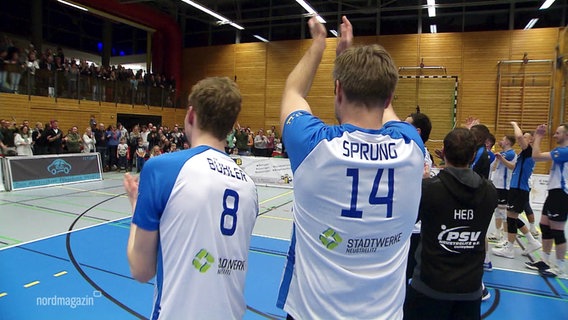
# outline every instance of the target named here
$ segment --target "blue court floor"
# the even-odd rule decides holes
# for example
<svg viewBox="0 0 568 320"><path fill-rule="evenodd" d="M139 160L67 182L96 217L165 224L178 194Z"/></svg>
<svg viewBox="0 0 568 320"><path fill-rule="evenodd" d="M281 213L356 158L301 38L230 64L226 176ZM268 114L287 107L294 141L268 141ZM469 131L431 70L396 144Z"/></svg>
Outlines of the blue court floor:
<svg viewBox="0 0 568 320"><path fill-rule="evenodd" d="M129 204L123 193L120 175L106 175L104 181L14 192L0 192L0 319L128 319L145 318L150 315L153 295L153 280L143 285L131 278L125 253L130 223ZM274 305L289 243L292 193L290 189L259 187L260 213L251 243L245 294L248 307L244 319L285 319L285 313ZM492 295L491 299L481 304L484 319L568 319L568 279L543 278L531 271L508 266L500 267L497 258L495 271L485 273L484 280Z"/></svg>

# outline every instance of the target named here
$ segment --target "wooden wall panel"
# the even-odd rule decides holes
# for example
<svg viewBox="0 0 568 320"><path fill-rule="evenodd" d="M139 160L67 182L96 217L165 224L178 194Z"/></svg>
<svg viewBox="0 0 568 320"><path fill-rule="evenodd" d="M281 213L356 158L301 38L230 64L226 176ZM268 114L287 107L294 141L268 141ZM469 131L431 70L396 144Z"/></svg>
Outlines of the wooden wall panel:
<svg viewBox="0 0 568 320"><path fill-rule="evenodd" d="M459 33L439 33L435 34L424 34L420 35L420 44L419 42L420 54L419 59L424 61L425 66L442 66L446 68L447 75L454 75L461 76L462 68L462 58L463 34ZM444 73L438 71L431 71L439 75Z"/></svg>

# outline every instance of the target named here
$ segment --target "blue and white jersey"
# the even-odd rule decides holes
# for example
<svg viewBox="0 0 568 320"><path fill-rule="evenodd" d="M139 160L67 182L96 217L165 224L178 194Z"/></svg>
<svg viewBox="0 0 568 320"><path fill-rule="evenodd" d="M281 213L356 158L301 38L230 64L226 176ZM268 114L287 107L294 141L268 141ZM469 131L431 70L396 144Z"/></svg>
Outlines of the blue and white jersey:
<svg viewBox="0 0 568 320"><path fill-rule="evenodd" d="M529 145L526 149L521 151L517 157L516 165L514 167L510 184L510 189L518 189L526 191L530 191L529 180L534 170L535 162L532 156L532 146Z"/></svg>
<svg viewBox="0 0 568 320"><path fill-rule="evenodd" d="M424 164L424 145L415 128L406 122L388 122L379 130L366 130L351 125L327 126L319 119L305 111L297 111L288 116L283 129L283 135L294 175L294 224L292 240L278 298L278 306L297 319L401 319L405 292L405 273L410 236L418 213Z"/></svg>
<svg viewBox="0 0 568 320"><path fill-rule="evenodd" d="M495 171L493 172L492 181L496 188L496 189L500 189L507 190L510 188L510 184L513 170L509 169L502 161L496 160L497 162ZM506 160L510 162L516 163L517 158L514 150L512 149L505 151L501 152L502 157Z"/></svg>
<svg viewBox="0 0 568 320"><path fill-rule="evenodd" d="M241 319L245 312L244 288L250 239L259 208L255 183L225 153L206 146L199 146L188 150L161 155L147 161L141 174L138 199L132 221L140 228L151 231L159 230L159 246L156 281L152 319L180 319L193 318L216 319Z"/></svg>
<svg viewBox="0 0 568 320"><path fill-rule="evenodd" d="M561 189L568 194L568 146L563 147L558 147L550 151L550 153L553 163L549 175L548 190L557 189Z"/></svg>

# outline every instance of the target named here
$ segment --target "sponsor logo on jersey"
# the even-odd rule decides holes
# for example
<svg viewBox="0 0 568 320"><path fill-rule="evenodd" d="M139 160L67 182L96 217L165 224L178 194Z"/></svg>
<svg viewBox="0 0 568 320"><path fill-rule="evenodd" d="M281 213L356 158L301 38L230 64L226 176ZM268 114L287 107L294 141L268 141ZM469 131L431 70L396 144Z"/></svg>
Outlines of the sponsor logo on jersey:
<svg viewBox="0 0 568 320"><path fill-rule="evenodd" d="M438 241L440 245L447 251L454 253L459 253L464 250L474 249L477 246L481 245L481 231L470 231L470 226L461 226L448 229L445 225L441 226L442 231L438 236Z"/></svg>
<svg viewBox="0 0 568 320"><path fill-rule="evenodd" d="M195 256L192 262L193 266L201 273L204 273L208 271L213 264L215 259L214 258L206 249L201 249Z"/></svg>
<svg viewBox="0 0 568 320"><path fill-rule="evenodd" d="M400 242L401 240L402 233L396 234L379 238L355 238L347 240L347 244L346 253L349 254L376 253L378 248L387 247L394 245Z"/></svg>
<svg viewBox="0 0 568 320"><path fill-rule="evenodd" d="M339 234L334 230L331 228L329 228L323 232L319 235L319 239L321 242L327 249L332 250L336 248L343 240Z"/></svg>
<svg viewBox="0 0 568 320"><path fill-rule="evenodd" d="M219 274L226 275L230 275L232 271L245 271L246 269L246 260L234 259L223 258L219 258L218 261L218 269L217 273Z"/></svg>

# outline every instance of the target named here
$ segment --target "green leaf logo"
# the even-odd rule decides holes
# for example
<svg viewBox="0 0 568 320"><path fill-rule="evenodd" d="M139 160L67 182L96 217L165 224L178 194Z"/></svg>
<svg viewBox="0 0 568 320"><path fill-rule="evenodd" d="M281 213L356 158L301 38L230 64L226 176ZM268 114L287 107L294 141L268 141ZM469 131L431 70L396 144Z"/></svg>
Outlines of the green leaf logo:
<svg viewBox="0 0 568 320"><path fill-rule="evenodd" d="M342 239L340 235L334 230L331 228L329 228L320 234L319 239L321 242L327 249L332 250L336 248L342 241Z"/></svg>
<svg viewBox="0 0 568 320"><path fill-rule="evenodd" d="M192 263L195 268L201 273L205 273L212 265L214 262L214 257L210 254L205 249L201 249L196 255L193 260Z"/></svg>

